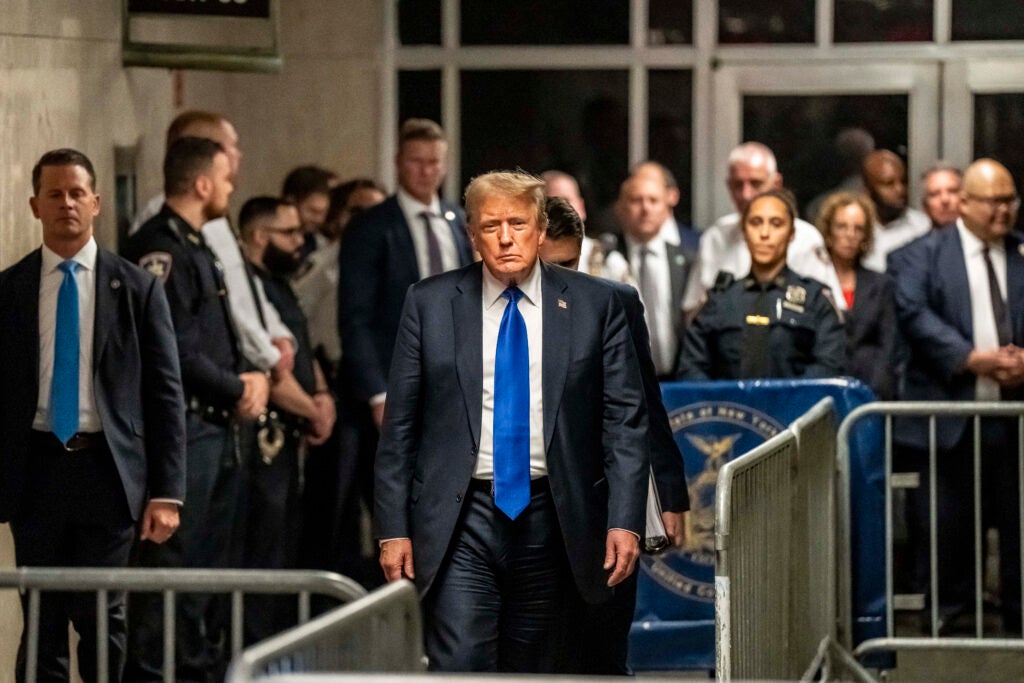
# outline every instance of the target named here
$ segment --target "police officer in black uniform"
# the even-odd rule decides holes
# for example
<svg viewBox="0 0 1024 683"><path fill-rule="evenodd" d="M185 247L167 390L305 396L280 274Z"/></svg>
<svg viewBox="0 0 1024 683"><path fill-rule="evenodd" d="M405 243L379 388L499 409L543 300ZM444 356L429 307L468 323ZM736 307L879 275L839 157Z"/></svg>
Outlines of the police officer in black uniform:
<svg viewBox="0 0 1024 683"><path fill-rule="evenodd" d="M844 372L845 338L840 317L826 286L814 280L797 275L786 267L787 247L794 237L795 201L787 190L770 190L753 198L742 217L744 237L751 254L751 272L737 281L730 273L721 273L707 300L688 330L680 360L680 378L689 380L767 378L819 378L841 376Z"/></svg>
<svg viewBox="0 0 1024 683"><path fill-rule="evenodd" d="M249 468L245 567L264 569L296 568L301 524L301 466L306 444L317 445L324 443L333 429L336 408L326 378L315 359L305 315L290 284L290 278L302 263L304 232L296 206L275 197L260 196L249 199L241 209L238 222L246 257L260 285L296 341L293 369L289 371L275 370L267 418L259 427L256 448ZM254 642L270 636L296 623L295 602L288 596L246 596L245 640Z"/></svg>
<svg viewBox="0 0 1024 683"><path fill-rule="evenodd" d="M143 542L139 549L139 564L156 567L218 568L240 566L244 526L243 465L252 443L253 420L264 413L270 388L265 373L247 371L233 327L221 266L204 242L200 229L208 221L226 214L231 187L229 159L218 142L185 136L172 144L165 155L164 170L166 201L160 213L143 225L124 247L124 256L163 280L175 328L187 409L187 474L186 497L179 533L163 546ZM206 681L221 675L226 655L218 646L224 628L223 605L205 595L178 595L176 666L178 681ZM129 659L125 681L161 681L163 642L161 596L142 593L131 596Z"/></svg>

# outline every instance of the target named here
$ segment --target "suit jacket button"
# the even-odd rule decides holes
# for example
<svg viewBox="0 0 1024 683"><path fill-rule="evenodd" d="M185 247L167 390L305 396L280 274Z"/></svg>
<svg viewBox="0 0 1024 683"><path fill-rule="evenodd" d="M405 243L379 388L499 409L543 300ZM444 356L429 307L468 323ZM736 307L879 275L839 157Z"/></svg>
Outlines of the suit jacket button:
<svg viewBox="0 0 1024 683"><path fill-rule="evenodd" d="M460 493L461 494L457 494L455 498L457 503L461 503L462 499L462 494Z"/></svg>

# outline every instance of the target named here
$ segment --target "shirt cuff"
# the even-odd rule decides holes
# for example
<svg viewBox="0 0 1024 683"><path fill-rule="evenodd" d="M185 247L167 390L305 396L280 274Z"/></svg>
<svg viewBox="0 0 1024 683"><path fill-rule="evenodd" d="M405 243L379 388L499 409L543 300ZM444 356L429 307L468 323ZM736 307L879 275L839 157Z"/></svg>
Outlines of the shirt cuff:
<svg viewBox="0 0 1024 683"><path fill-rule="evenodd" d="M184 505L183 501L177 499L171 498L151 498L148 502L153 502L172 503L177 505L180 507Z"/></svg>
<svg viewBox="0 0 1024 683"><path fill-rule="evenodd" d="M377 406L385 403L386 399L386 392L382 392L373 396L369 399L369 404L372 406Z"/></svg>
<svg viewBox="0 0 1024 683"><path fill-rule="evenodd" d="M636 537L638 541L642 539L641 538L639 534L633 531L627 529L617 528L612 528L608 531L614 530L625 531L631 534Z"/></svg>
<svg viewBox="0 0 1024 683"><path fill-rule="evenodd" d="M384 543L389 541L404 540L412 540L407 537L397 537L393 538L379 539L378 542L378 547L381 547Z"/></svg>

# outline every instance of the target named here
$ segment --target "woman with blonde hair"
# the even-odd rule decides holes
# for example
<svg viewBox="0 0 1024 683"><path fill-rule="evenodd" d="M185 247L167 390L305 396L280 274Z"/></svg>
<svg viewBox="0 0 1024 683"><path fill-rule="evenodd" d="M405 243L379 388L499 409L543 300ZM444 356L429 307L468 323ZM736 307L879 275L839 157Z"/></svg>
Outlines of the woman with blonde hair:
<svg viewBox="0 0 1024 683"><path fill-rule="evenodd" d="M845 325L847 343L846 360L847 373L869 385L879 398L885 400L894 398L897 383L895 370L898 333L893 285L889 276L864 268L861 262L870 249L873 241L873 227L877 222L877 213L873 202L866 196L849 192L838 192L828 196L822 204L816 221L835 269L847 306Z"/></svg>

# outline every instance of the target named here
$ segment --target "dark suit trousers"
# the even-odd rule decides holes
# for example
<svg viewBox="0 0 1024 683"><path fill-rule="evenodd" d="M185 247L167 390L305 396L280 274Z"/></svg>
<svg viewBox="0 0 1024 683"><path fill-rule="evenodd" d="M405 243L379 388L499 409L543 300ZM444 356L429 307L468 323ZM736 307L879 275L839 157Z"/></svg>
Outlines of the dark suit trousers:
<svg viewBox="0 0 1024 683"><path fill-rule="evenodd" d="M936 479L937 498L938 569L940 613L946 616L974 609L975 570L974 513L974 435L970 421L959 442L951 449L938 451ZM995 527L999 532L1001 600L1004 627L1019 632L1021 621L1020 544L1016 421L987 418L981 422L981 466L982 530ZM914 538L917 582L925 592L929 584L928 469L928 452L904 449L902 454L912 468L921 472L921 486L908 502Z"/></svg>
<svg viewBox="0 0 1024 683"><path fill-rule="evenodd" d="M471 487L446 560L424 600L426 650L431 671L491 671L527 673L551 673L559 670L568 610L574 590L551 492L544 479L543 484L532 486L530 505L513 521L497 509L490 491L476 484Z"/></svg>
<svg viewBox="0 0 1024 683"><path fill-rule="evenodd" d="M11 524L17 562L19 566L84 567L123 567L127 565L134 533L134 524L111 453L107 447L68 453L53 434L33 432L31 443L30 468L25 506ZM42 595L40 614L38 672L38 681L67 681L69 661L68 620L81 637L78 648L78 662L83 681L93 681L96 676L96 601L94 593L52 593ZM108 653L112 680L118 680L124 663L126 639L124 593L110 593ZM25 640L23 635L18 660L18 679L22 681L24 673ZM27 625L28 594L21 597Z"/></svg>
<svg viewBox="0 0 1024 683"><path fill-rule="evenodd" d="M187 475L186 498L179 530L162 546L145 541L139 545L138 564L148 567L223 568L241 567L244 538L245 493L242 460L254 446L250 425L220 426L205 422L190 414L187 418ZM177 681L203 681L223 678L227 654L223 651L228 625L226 604L221 596L188 593L176 596L176 661ZM163 645L162 595L158 593L133 593L129 611L131 631L129 659L125 674L125 681L162 681Z"/></svg>

